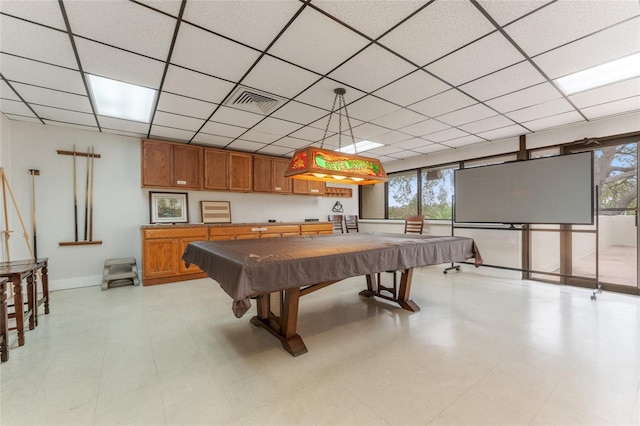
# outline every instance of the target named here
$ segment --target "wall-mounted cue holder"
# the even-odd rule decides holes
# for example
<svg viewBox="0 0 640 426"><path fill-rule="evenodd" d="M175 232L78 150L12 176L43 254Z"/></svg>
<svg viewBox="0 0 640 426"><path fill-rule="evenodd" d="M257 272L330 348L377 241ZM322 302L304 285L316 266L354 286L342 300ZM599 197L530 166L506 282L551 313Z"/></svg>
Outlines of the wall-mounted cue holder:
<svg viewBox="0 0 640 426"><path fill-rule="evenodd" d="M101 158L100 154L95 154L93 146L87 149L87 152L83 152L75 151L75 144L72 151L60 150L56 150L59 155L73 156L73 184L74 204L73 208L74 212L74 241L63 242L59 242L59 246L96 245L102 244L101 240L93 240L94 180L94 159ZM82 203L79 203L78 188L78 157L84 158L85 166L84 214L84 237L81 241L79 234L79 211L82 207Z"/></svg>

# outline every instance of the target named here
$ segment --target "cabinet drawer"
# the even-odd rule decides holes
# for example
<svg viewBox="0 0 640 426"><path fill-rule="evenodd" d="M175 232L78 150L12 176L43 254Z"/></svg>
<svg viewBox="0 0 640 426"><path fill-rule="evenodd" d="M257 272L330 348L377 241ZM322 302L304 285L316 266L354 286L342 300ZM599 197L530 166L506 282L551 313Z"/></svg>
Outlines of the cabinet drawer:
<svg viewBox="0 0 640 426"><path fill-rule="evenodd" d="M263 228L262 233L274 233L285 234L285 233L289 234L293 233L299 235L300 230L299 225L278 225L270 226L261 226L262 230Z"/></svg>
<svg viewBox="0 0 640 426"><path fill-rule="evenodd" d="M264 228L261 226L256 226L218 226L209 228L209 234L211 239L215 236L230 236L242 234L250 234L255 233L257 239L259 232Z"/></svg>
<svg viewBox="0 0 640 426"><path fill-rule="evenodd" d="M333 229L333 227L331 223L317 223L315 224L304 224L300 225L302 234L303 233L307 233L312 232L316 233L325 231L329 231L329 233L332 233Z"/></svg>
<svg viewBox="0 0 640 426"><path fill-rule="evenodd" d="M144 238L147 239L170 238L179 238L183 237L196 238L201 238L206 241L207 235L207 229L203 227L194 227L194 228L152 229L144 229Z"/></svg>

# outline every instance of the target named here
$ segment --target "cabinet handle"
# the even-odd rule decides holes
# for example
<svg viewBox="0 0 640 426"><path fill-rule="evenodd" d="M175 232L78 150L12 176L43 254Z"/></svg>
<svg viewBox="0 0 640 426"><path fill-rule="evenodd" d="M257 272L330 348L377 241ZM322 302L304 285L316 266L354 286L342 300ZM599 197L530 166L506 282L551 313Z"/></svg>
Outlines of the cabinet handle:
<svg viewBox="0 0 640 426"><path fill-rule="evenodd" d="M314 193L318 193L320 191L317 189L311 189L310 192Z"/></svg>
<svg viewBox="0 0 640 426"><path fill-rule="evenodd" d="M186 185L187 183L187 182L183 180L179 180L175 183L178 185Z"/></svg>
<svg viewBox="0 0 640 426"><path fill-rule="evenodd" d="M262 232L267 231L267 228L263 227L260 227L256 228L251 228L251 231L254 232Z"/></svg>

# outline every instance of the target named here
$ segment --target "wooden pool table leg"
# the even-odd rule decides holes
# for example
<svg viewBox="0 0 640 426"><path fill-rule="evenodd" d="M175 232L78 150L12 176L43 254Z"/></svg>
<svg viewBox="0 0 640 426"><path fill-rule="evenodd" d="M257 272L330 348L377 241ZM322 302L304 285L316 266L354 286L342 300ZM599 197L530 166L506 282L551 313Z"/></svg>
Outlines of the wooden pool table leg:
<svg viewBox="0 0 640 426"><path fill-rule="evenodd" d="M416 312L420 310L420 308L414 301L410 299L410 293L413 274L413 268L412 268L402 271L398 293L397 297L392 297L386 294L381 294L374 274L370 274L366 276L367 288L366 290L362 290L359 294L364 297L379 297L397 303L401 308L412 312Z"/></svg>
<svg viewBox="0 0 640 426"><path fill-rule="evenodd" d="M308 351L301 337L296 333L298 312L300 293L300 288L284 289L284 300L281 309L281 314L277 318L270 310L270 299L269 294L261 295L257 297L257 307L258 315L254 317L250 320L251 324L264 328L274 336L279 339L284 349L295 357Z"/></svg>

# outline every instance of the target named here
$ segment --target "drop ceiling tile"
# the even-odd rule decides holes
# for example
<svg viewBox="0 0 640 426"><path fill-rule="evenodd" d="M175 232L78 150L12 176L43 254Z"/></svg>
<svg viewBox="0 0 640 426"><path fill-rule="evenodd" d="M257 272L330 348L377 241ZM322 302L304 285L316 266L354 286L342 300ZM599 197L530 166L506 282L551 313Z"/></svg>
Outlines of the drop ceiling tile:
<svg viewBox="0 0 640 426"><path fill-rule="evenodd" d="M116 131L121 131L142 134L146 136L149 130L150 126L148 123L145 123L103 116L98 116L99 123L102 128L110 129Z"/></svg>
<svg viewBox="0 0 640 426"><path fill-rule="evenodd" d="M41 24L53 27L61 30L66 31L66 27L58 1L35 1L13 0L2 0L0 6L1 12L22 18Z"/></svg>
<svg viewBox="0 0 640 426"><path fill-rule="evenodd" d="M289 148L289 150L295 150L309 145L309 141L287 136L277 141L277 145L283 147Z"/></svg>
<svg viewBox="0 0 640 426"><path fill-rule="evenodd" d="M297 130L301 127L300 124L275 118L268 117L254 127L254 129L268 133L279 135L284 135L288 134Z"/></svg>
<svg viewBox="0 0 640 426"><path fill-rule="evenodd" d="M514 122L508 118L501 115L497 115L492 117L466 124L458 127L463 130L469 133L478 133L511 125Z"/></svg>
<svg viewBox="0 0 640 426"><path fill-rule="evenodd" d="M369 123L365 123L353 128L353 132L356 138L369 139L382 134L388 132L388 129Z"/></svg>
<svg viewBox="0 0 640 426"><path fill-rule="evenodd" d="M185 130L153 125L150 132L151 138L169 139L171 140L187 142L194 136L194 132Z"/></svg>
<svg viewBox="0 0 640 426"><path fill-rule="evenodd" d="M388 34L380 39L381 43L391 49L420 66L425 65L466 44L490 32L495 30L488 20L469 2L453 1L435 1Z"/></svg>
<svg viewBox="0 0 640 426"><path fill-rule="evenodd" d="M313 5L318 7L323 10L366 35L374 39L378 37L421 7L426 2L416 1L376 1L356 0L345 2L339 2L332 0L314 0Z"/></svg>
<svg viewBox="0 0 640 426"><path fill-rule="evenodd" d="M328 124L330 125L328 129L329 133L337 133L341 131L344 133L348 133L349 125L344 114L341 122L338 116L335 112L331 118L331 123L328 122L329 118L328 116L309 124L310 126L321 129L326 129ZM351 128L356 127L363 123L361 121L350 117Z"/></svg>
<svg viewBox="0 0 640 426"><path fill-rule="evenodd" d="M82 39L76 38L76 44L79 54L84 72L124 82L158 90L164 70L164 63L125 51Z"/></svg>
<svg viewBox="0 0 640 426"><path fill-rule="evenodd" d="M0 37L2 41L2 51L8 53L28 58L36 59L40 61L70 68L79 69L67 34L63 32L13 18L4 15L0 15Z"/></svg>
<svg viewBox="0 0 640 426"><path fill-rule="evenodd" d="M19 83L13 83L14 90L17 90L26 102L31 103L54 107L72 110L81 112L92 113L91 105L88 97L74 94L27 85Z"/></svg>
<svg viewBox="0 0 640 426"><path fill-rule="evenodd" d="M312 142L320 141L324 134L324 130L313 127L306 126L294 132L289 135L290 136Z"/></svg>
<svg viewBox="0 0 640 426"><path fill-rule="evenodd" d="M278 146L274 144L270 144L272 145L267 145L263 148L258 151L256 151L260 154L265 154L270 155L281 156L286 155L292 153L292 149L290 148Z"/></svg>
<svg viewBox="0 0 640 426"><path fill-rule="evenodd" d="M449 140L443 143L445 145L450 147L457 148L465 146L484 141L484 139L474 135L467 135L469 136L464 136L460 138Z"/></svg>
<svg viewBox="0 0 640 426"><path fill-rule="evenodd" d="M112 129L101 127L101 131L104 133L114 134L122 136L126 136L138 139L141 138L146 138L147 134L146 132L142 133L130 132L122 130Z"/></svg>
<svg viewBox="0 0 640 426"><path fill-rule="evenodd" d="M439 116L438 120L453 126L458 126L464 124L491 117L498 113L482 104L476 104L450 113Z"/></svg>
<svg viewBox="0 0 640 426"><path fill-rule="evenodd" d="M0 99L0 109L3 113L10 114L20 115L30 117L34 117L34 115L28 107L28 106L21 101L18 101L6 99Z"/></svg>
<svg viewBox="0 0 640 426"><path fill-rule="evenodd" d="M273 55L319 73L326 74L363 48L367 45L369 41L330 18L311 8L307 7L283 33L268 52Z"/></svg>
<svg viewBox="0 0 640 426"><path fill-rule="evenodd" d="M208 121L201 131L209 134L228 137L235 138L239 136L244 133L247 129L242 127L234 126L213 121Z"/></svg>
<svg viewBox="0 0 640 426"><path fill-rule="evenodd" d="M216 104L214 104L166 92L162 92L159 98L157 109L161 111L188 116L196 118L201 118L205 119L209 117L216 107Z"/></svg>
<svg viewBox="0 0 640 426"><path fill-rule="evenodd" d="M638 17L582 39L535 57L534 61L549 77L553 79L594 66L602 64L640 51L640 17Z"/></svg>
<svg viewBox="0 0 640 426"><path fill-rule="evenodd" d="M20 101L20 99L4 80L0 80L0 98L5 99ZM19 87L24 85L19 85L19 83L14 83L13 86L17 86Z"/></svg>
<svg viewBox="0 0 640 426"><path fill-rule="evenodd" d="M401 151L402 151L402 149L394 145L388 145L381 147L370 150L364 152L360 152L361 155L367 156L371 156L376 155L374 156L387 155L392 155Z"/></svg>
<svg viewBox="0 0 640 426"><path fill-rule="evenodd" d="M410 110L402 108L371 121L374 124L389 128L400 128L414 124L424 120L426 117Z"/></svg>
<svg viewBox="0 0 640 426"><path fill-rule="evenodd" d="M247 131L241 136L243 140L247 140L250 141L263 143L268 144L272 143L285 135L269 133L258 130L252 128Z"/></svg>
<svg viewBox="0 0 640 426"><path fill-rule="evenodd" d="M180 0L137 0L153 8L164 12L176 17L180 14L179 13L182 1Z"/></svg>
<svg viewBox="0 0 640 426"><path fill-rule="evenodd" d="M593 119L622 114L625 113L640 110L640 96L635 96L629 98L581 109L582 113L589 119Z"/></svg>
<svg viewBox="0 0 640 426"><path fill-rule="evenodd" d="M223 136L207 134L208 133L199 132L193 139L194 143L204 144L209 146L224 147L233 141L233 138Z"/></svg>
<svg viewBox="0 0 640 426"><path fill-rule="evenodd" d="M538 71L527 61L524 61L466 84L459 87L464 92L482 101L500 96L505 94L541 83L547 81L542 74Z"/></svg>
<svg viewBox="0 0 640 426"><path fill-rule="evenodd" d="M295 98L295 100L310 105L329 111L331 109L335 95L334 90L337 88L342 88L346 90L345 96L345 102L349 105L367 94L356 89L348 87L344 87L344 84L335 81L327 78L324 78L317 82ZM348 106L350 113L352 108Z"/></svg>
<svg viewBox="0 0 640 426"><path fill-rule="evenodd" d="M530 133L528 130L519 125L511 125L502 128L496 129L481 133L477 135L488 140L496 140L511 137L523 135Z"/></svg>
<svg viewBox="0 0 640 426"><path fill-rule="evenodd" d="M419 153L426 154L440 151L448 149L450 149L449 147L435 143L432 144L417 148L413 149L413 151L415 151Z"/></svg>
<svg viewBox="0 0 640 426"><path fill-rule="evenodd" d="M272 93L287 98L293 98L312 84L319 79L319 76L303 69L296 67L278 59L267 56L261 57L261 59L243 81L243 85L245 85Z"/></svg>
<svg viewBox="0 0 640 426"><path fill-rule="evenodd" d="M501 33L495 32L429 65L426 69L452 84L457 86L509 66L525 59Z"/></svg>
<svg viewBox="0 0 640 426"><path fill-rule="evenodd" d="M479 3L499 25L505 25L549 3L550 0L522 0L518 1L508 0L479 0Z"/></svg>
<svg viewBox="0 0 640 426"><path fill-rule="evenodd" d="M131 2L118 2L116 8L112 2L106 1L72 1L64 3L73 33L88 38L164 61L167 59L176 23L175 19Z"/></svg>
<svg viewBox="0 0 640 426"><path fill-rule="evenodd" d="M302 5L300 2L275 0L268 1L242 1L193 1L187 2L183 18L192 23L261 50L265 49L273 40Z"/></svg>
<svg viewBox="0 0 640 426"><path fill-rule="evenodd" d="M89 126L96 126L97 124L93 114L79 112L67 110L32 104L31 106L36 113L43 119L53 120L58 121Z"/></svg>
<svg viewBox="0 0 640 426"><path fill-rule="evenodd" d="M434 77L422 70L417 70L409 75L374 92L375 95L403 106L407 106L434 95L450 89L450 86Z"/></svg>
<svg viewBox="0 0 640 426"><path fill-rule="evenodd" d="M519 122L529 121L562 113L574 110L574 108L563 98L554 100L507 113L506 115L516 121Z"/></svg>
<svg viewBox="0 0 640 426"><path fill-rule="evenodd" d="M559 114L534 120L521 123L533 132L545 130L563 125L586 121L577 111L570 111L568 112Z"/></svg>
<svg viewBox="0 0 640 426"><path fill-rule="evenodd" d="M394 144L400 142L406 141L410 139L414 139L414 137L405 133L396 131L391 131L386 133L379 135L375 137L375 142L386 144Z"/></svg>
<svg viewBox="0 0 640 426"><path fill-rule="evenodd" d="M408 151L401 151L397 153L395 153L391 156L395 159L405 159L415 157L421 154L412 151L406 150ZM428 143L431 144L433 143Z"/></svg>
<svg viewBox="0 0 640 426"><path fill-rule="evenodd" d="M512 93L487 101L486 104L500 112L504 113L535 105L555 99L561 98L561 94L550 83L543 83L538 85Z"/></svg>
<svg viewBox="0 0 640 426"><path fill-rule="evenodd" d="M575 95L569 96L569 98L577 107L582 108L613 101L633 96L640 95L640 77L631 79L616 83L579 93Z"/></svg>
<svg viewBox="0 0 640 426"><path fill-rule="evenodd" d="M34 123L41 124L41 121L33 116L33 114L30 116L26 116L13 114L5 113L1 113L9 119L9 120L16 121L29 122Z"/></svg>
<svg viewBox="0 0 640 426"><path fill-rule="evenodd" d="M505 30L528 55L532 56L590 34L626 19L640 14L640 3L633 1L558 1L506 27Z"/></svg>
<svg viewBox="0 0 640 426"><path fill-rule="evenodd" d="M263 148L267 144L250 141L239 139L237 139L230 144L227 148L233 150L237 150L251 152L255 152Z"/></svg>
<svg viewBox="0 0 640 426"><path fill-rule="evenodd" d="M74 71L68 69L33 61L9 55L3 54L0 57L1 71L4 77L8 80L14 82L19 82L83 95L87 95L81 75L78 71Z"/></svg>
<svg viewBox="0 0 640 426"><path fill-rule="evenodd" d="M421 147L432 144L432 142L419 138L414 138L399 142L395 142L393 145L399 148L407 150L415 149L416 148Z"/></svg>
<svg viewBox="0 0 640 426"><path fill-rule="evenodd" d="M169 66L162 90L176 94L215 103L221 103L234 87L232 83L227 82L223 80L174 66Z"/></svg>
<svg viewBox="0 0 640 426"><path fill-rule="evenodd" d="M198 119L176 114L168 113L157 110L153 120L153 125L168 127L192 131L193 132L197 131L204 123L205 119Z"/></svg>
<svg viewBox="0 0 640 426"><path fill-rule="evenodd" d="M52 120L44 120L45 124L57 127L62 127L73 128L81 130L92 131L98 131L98 128L94 126L85 125L60 121Z"/></svg>
<svg viewBox="0 0 640 426"><path fill-rule="evenodd" d="M259 56L259 52L188 24L183 24L180 28L171 59L171 63L185 67L217 77L238 82ZM223 58L233 58L233 60L227 60Z"/></svg>
<svg viewBox="0 0 640 426"><path fill-rule="evenodd" d="M249 128L253 126L265 118L263 115L257 114L250 112L244 111L234 108L223 106L221 106L210 119L214 121L242 127Z"/></svg>
<svg viewBox="0 0 640 426"><path fill-rule="evenodd" d="M347 106L350 117L365 121L370 121L374 119L398 110L398 106L372 96L366 96Z"/></svg>
<svg viewBox="0 0 640 426"><path fill-rule="evenodd" d="M395 80L415 70L415 67L384 49L376 45L371 45L348 62L337 69L328 76L337 80L367 92L371 92L390 82Z"/></svg>
<svg viewBox="0 0 640 426"><path fill-rule="evenodd" d="M443 130L451 126L437 120L432 119L428 119L421 122L402 128L402 132L416 136L421 136Z"/></svg>
<svg viewBox="0 0 640 426"><path fill-rule="evenodd" d="M424 136L424 139L428 139L429 141L436 142L444 142L448 140L454 139L469 135L468 133L456 128L449 128L449 129L441 131Z"/></svg>
<svg viewBox="0 0 640 426"><path fill-rule="evenodd" d="M411 109L430 117L434 117L453 111L457 110L476 103L473 99L457 90L452 89L412 105Z"/></svg>
<svg viewBox="0 0 640 426"><path fill-rule="evenodd" d="M306 124L315 121L324 116L327 115L328 111L295 101L291 101L280 108L272 114L272 117L278 118L302 124Z"/></svg>

